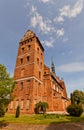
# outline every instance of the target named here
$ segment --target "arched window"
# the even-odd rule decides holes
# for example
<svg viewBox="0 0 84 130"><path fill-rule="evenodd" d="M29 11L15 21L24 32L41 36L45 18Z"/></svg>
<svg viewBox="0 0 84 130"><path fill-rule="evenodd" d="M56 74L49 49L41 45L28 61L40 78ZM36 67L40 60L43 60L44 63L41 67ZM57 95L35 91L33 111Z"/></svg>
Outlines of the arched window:
<svg viewBox="0 0 84 130"><path fill-rule="evenodd" d="M20 59L21 65L23 62L23 58Z"/></svg>
<svg viewBox="0 0 84 130"><path fill-rule="evenodd" d="M41 63L41 69L42 67L42 61Z"/></svg>
<svg viewBox="0 0 84 130"><path fill-rule="evenodd" d="M22 53L24 53L24 48L22 48Z"/></svg>
<svg viewBox="0 0 84 130"><path fill-rule="evenodd" d="M39 64L39 58L37 58L37 64Z"/></svg>
<svg viewBox="0 0 84 130"><path fill-rule="evenodd" d="M28 49L29 51L31 46L29 45L28 45Z"/></svg>
<svg viewBox="0 0 84 130"><path fill-rule="evenodd" d="M39 53L39 48L37 48L37 52Z"/></svg>
<svg viewBox="0 0 84 130"><path fill-rule="evenodd" d="M30 61L30 56L27 56L27 61Z"/></svg>

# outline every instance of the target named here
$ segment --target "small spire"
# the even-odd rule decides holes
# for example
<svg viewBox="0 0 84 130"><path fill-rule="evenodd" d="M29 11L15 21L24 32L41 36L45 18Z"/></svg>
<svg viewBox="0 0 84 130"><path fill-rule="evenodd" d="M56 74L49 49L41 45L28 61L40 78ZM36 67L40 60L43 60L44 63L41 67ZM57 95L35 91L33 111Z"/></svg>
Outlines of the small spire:
<svg viewBox="0 0 84 130"><path fill-rule="evenodd" d="M56 76L55 69L55 68L53 60L52 59L51 66L51 72L55 74Z"/></svg>

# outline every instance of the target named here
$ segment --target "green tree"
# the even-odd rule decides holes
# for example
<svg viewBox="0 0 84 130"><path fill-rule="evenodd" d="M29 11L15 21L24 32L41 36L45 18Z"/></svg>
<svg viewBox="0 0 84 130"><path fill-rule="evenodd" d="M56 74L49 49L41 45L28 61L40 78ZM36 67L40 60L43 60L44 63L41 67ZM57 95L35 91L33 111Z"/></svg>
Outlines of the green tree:
<svg viewBox="0 0 84 130"><path fill-rule="evenodd" d="M13 91L15 84L15 82L13 78L11 77L10 76L10 75L7 71L6 67L4 65L0 64L0 106L2 109L2 111L4 107L5 111L8 104L12 99L12 95L11 94Z"/></svg>
<svg viewBox="0 0 84 130"><path fill-rule="evenodd" d="M77 90L75 90L71 95L71 99L73 100L72 103L74 100L74 103L79 104L84 104L84 92Z"/></svg>
<svg viewBox="0 0 84 130"><path fill-rule="evenodd" d="M3 117L5 113L5 111L4 104L0 103L0 117Z"/></svg>
<svg viewBox="0 0 84 130"><path fill-rule="evenodd" d="M34 106L36 106L35 110L36 108L36 113L38 113L42 112L43 114L46 113L46 109L49 107L47 102L39 102Z"/></svg>
<svg viewBox="0 0 84 130"><path fill-rule="evenodd" d="M72 94L71 92L71 106L70 104L67 108L67 112L72 116L80 116L83 112L84 106L83 108L84 102L84 92L77 90L75 90L75 92L74 90Z"/></svg>
<svg viewBox="0 0 84 130"><path fill-rule="evenodd" d="M20 115L20 106L18 105L16 109L16 113L15 116L17 119Z"/></svg>
<svg viewBox="0 0 84 130"><path fill-rule="evenodd" d="M82 105L76 104L72 104L67 107L67 112L72 116L80 116L83 112L83 110Z"/></svg>
<svg viewBox="0 0 84 130"><path fill-rule="evenodd" d="M70 94L71 100L71 104L74 104L75 103L74 98L72 93Z"/></svg>

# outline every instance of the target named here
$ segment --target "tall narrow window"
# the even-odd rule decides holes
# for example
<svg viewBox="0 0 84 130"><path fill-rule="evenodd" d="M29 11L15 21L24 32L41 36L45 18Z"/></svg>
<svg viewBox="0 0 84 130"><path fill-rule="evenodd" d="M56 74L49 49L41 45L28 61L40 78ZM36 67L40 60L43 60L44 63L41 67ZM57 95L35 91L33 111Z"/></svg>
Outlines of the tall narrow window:
<svg viewBox="0 0 84 130"><path fill-rule="evenodd" d="M43 59L43 54L41 52L41 56Z"/></svg>
<svg viewBox="0 0 84 130"><path fill-rule="evenodd" d="M41 85L42 84L38 83L38 91L40 95L42 90L41 88Z"/></svg>
<svg viewBox="0 0 84 130"><path fill-rule="evenodd" d="M37 64L39 64L39 58L37 58Z"/></svg>
<svg viewBox="0 0 84 130"><path fill-rule="evenodd" d="M28 45L28 50L30 50L30 45Z"/></svg>
<svg viewBox="0 0 84 130"><path fill-rule="evenodd" d="M27 56L27 61L31 60L30 59L30 56Z"/></svg>
<svg viewBox="0 0 84 130"><path fill-rule="evenodd" d="M19 104L19 100L17 98L16 103L15 110Z"/></svg>
<svg viewBox="0 0 84 130"><path fill-rule="evenodd" d="M29 109L30 105L30 100L28 99L27 98L26 109Z"/></svg>
<svg viewBox="0 0 84 130"><path fill-rule="evenodd" d="M30 42L33 40L30 38L29 41Z"/></svg>
<svg viewBox="0 0 84 130"><path fill-rule="evenodd" d="M41 72L39 72L39 78L41 78Z"/></svg>
<svg viewBox="0 0 84 130"><path fill-rule="evenodd" d="M21 65L23 62L23 58L20 59Z"/></svg>
<svg viewBox="0 0 84 130"><path fill-rule="evenodd" d="M24 100L22 98L21 103L21 109L25 108L24 107Z"/></svg>
<svg viewBox="0 0 84 130"><path fill-rule="evenodd" d="M23 82L21 82L20 87L22 91L23 88Z"/></svg>
<svg viewBox="0 0 84 130"><path fill-rule="evenodd" d="M46 72L44 72L44 75L46 75Z"/></svg>
<svg viewBox="0 0 84 130"><path fill-rule="evenodd" d="M22 48L22 52L24 53L24 48Z"/></svg>
<svg viewBox="0 0 84 130"><path fill-rule="evenodd" d="M41 63L41 69L42 67L42 61Z"/></svg>
<svg viewBox="0 0 84 130"><path fill-rule="evenodd" d="M39 53L39 48L37 48L37 52Z"/></svg>
<svg viewBox="0 0 84 130"><path fill-rule="evenodd" d="M24 69L22 69L21 72L21 77L25 76L24 75Z"/></svg>
<svg viewBox="0 0 84 130"><path fill-rule="evenodd" d="M41 87L41 85L42 84L38 83L38 87Z"/></svg>

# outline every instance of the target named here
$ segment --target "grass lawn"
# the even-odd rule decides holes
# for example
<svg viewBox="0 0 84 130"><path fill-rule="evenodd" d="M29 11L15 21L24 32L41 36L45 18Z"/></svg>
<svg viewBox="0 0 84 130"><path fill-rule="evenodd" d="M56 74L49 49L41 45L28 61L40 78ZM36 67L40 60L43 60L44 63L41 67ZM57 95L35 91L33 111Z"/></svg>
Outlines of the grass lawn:
<svg viewBox="0 0 84 130"><path fill-rule="evenodd" d="M11 114L6 114L4 117L0 117L0 123L4 122L9 123L13 123L28 124L49 124L62 123L77 122L84 121L84 115L83 115L80 117L73 117L65 115L53 114L43 114L45 115L41 114L38 114L34 115L36 114L30 115L20 115L20 117L19 118L15 118L15 115Z"/></svg>

